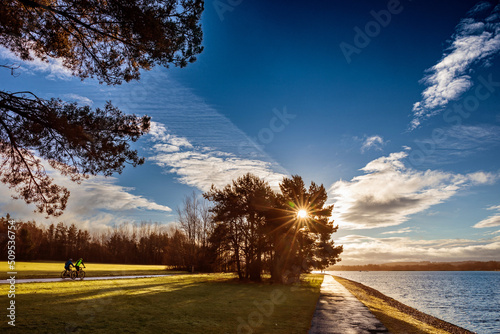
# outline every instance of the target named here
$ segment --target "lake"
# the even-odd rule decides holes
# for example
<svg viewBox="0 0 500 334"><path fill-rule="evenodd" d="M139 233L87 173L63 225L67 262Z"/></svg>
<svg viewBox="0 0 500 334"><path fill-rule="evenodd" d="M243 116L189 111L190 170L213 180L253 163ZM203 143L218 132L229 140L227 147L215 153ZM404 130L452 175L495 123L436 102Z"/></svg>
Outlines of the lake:
<svg viewBox="0 0 500 334"><path fill-rule="evenodd" d="M475 332L482 334L500 334L500 272L458 271L439 271L435 272L423 271L378 271L368 272L330 271L329 273L355 281L371 287L407 305L446 321Z"/></svg>

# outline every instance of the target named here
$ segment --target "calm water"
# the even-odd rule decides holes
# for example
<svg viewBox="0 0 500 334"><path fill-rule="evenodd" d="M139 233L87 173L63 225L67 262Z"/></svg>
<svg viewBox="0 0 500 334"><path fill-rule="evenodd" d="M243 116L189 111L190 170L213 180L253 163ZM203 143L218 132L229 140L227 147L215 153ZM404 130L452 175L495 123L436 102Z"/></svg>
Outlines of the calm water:
<svg viewBox="0 0 500 334"><path fill-rule="evenodd" d="M481 334L500 334L500 272L416 272L412 271L404 272L359 272L333 271L329 273L359 282L375 289L407 305L446 321Z"/></svg>

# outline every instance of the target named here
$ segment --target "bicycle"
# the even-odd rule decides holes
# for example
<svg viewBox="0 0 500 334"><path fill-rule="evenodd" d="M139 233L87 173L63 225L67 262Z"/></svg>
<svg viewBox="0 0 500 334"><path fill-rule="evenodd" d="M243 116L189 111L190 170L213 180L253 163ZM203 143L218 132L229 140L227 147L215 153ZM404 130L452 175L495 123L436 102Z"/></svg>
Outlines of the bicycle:
<svg viewBox="0 0 500 334"><path fill-rule="evenodd" d="M62 279L66 278L70 278L74 281L77 276L76 271L69 269L70 270L66 270L62 271L61 276Z"/></svg>
<svg viewBox="0 0 500 334"><path fill-rule="evenodd" d="M80 278L78 279L83 280L86 274L84 270L82 269L81 269L77 271L73 271L76 273L75 278Z"/></svg>

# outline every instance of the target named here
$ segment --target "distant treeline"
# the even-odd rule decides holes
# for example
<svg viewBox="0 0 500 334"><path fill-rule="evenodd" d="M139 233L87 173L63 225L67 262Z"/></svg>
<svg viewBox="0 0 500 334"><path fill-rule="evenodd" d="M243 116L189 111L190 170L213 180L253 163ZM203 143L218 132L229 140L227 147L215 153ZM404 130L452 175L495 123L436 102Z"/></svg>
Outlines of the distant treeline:
<svg viewBox="0 0 500 334"><path fill-rule="evenodd" d="M350 266L342 265L336 265L329 268L329 270L348 271L500 271L500 261L490 261L486 262L476 261L464 261L462 262L433 262L395 263L359 265Z"/></svg>
<svg viewBox="0 0 500 334"><path fill-rule="evenodd" d="M183 251L186 247L186 237L178 228L166 228L158 224L145 223L137 224L124 224L99 233L92 234L88 231L77 228L74 224L68 226L62 222L48 226L39 225L35 221L23 222L16 221L15 255L16 261L31 261L38 260L65 261L69 258L75 259L81 257L92 262L134 264L165 264L175 267L185 267ZM0 240L1 260L6 260L7 254L7 231L9 216L0 218Z"/></svg>

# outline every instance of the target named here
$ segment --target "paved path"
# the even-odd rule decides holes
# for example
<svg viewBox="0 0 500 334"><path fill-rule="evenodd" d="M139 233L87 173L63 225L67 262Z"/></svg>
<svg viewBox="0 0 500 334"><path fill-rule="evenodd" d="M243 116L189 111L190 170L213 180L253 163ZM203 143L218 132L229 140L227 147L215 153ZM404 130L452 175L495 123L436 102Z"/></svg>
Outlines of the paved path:
<svg viewBox="0 0 500 334"><path fill-rule="evenodd" d="M311 329L309 330L309 334L359 334L390 333L383 324L370 312L368 308L343 286L339 283L330 275L325 275L321 288L321 292L312 321Z"/></svg>
<svg viewBox="0 0 500 334"><path fill-rule="evenodd" d="M85 277L84 279L85 281L92 280L104 280L119 279L142 278L163 277L167 276L171 276L174 274L168 274L164 275L148 275L126 276L114 276L92 277ZM64 279L58 278L35 278L31 279L16 279L15 283L24 283L45 282L56 282L73 281L69 278ZM6 284L9 283L9 279L5 279L0 281L0 285L2 283ZM79 282L79 279L74 280Z"/></svg>

